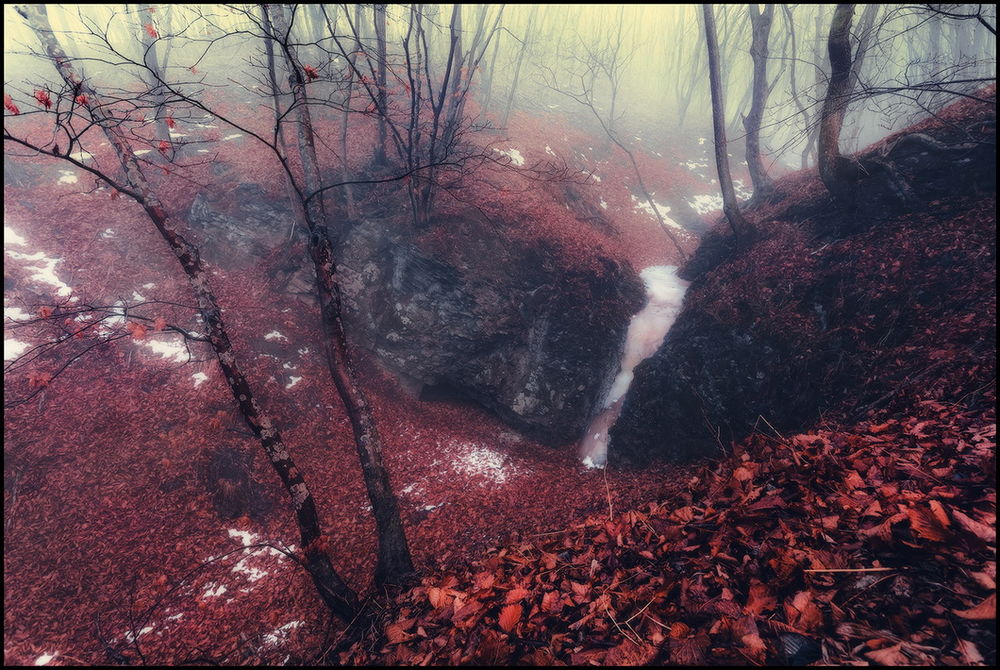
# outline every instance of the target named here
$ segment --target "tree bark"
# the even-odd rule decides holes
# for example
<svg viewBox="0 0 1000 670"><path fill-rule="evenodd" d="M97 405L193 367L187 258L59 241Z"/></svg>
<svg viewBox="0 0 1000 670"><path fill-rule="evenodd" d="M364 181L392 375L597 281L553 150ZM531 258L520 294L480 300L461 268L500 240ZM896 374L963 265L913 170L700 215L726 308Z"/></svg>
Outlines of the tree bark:
<svg viewBox="0 0 1000 670"><path fill-rule="evenodd" d="M377 48L377 64L376 83L378 87L377 100L378 112L378 136L375 151L375 163L379 168L386 166L386 152L385 147L387 139L386 123L387 107L387 61L386 38L386 4L374 4L374 25Z"/></svg>
<svg viewBox="0 0 1000 670"><path fill-rule="evenodd" d="M51 29L44 4L17 7L32 28L63 79L69 86L79 86L89 97L88 109L94 121L103 131L117 156L130 191L176 256L196 296L208 337L224 377L248 427L260 442L271 464L291 498L295 511L307 568L320 595L330 610L350 624L359 612L357 598L334 569L320 542L322 534L314 498L283 442L280 432L258 403L235 355L216 299L209 286L209 278L197 248L184 238L148 184L129 142L119 124L109 118L96 92L78 76Z"/></svg>
<svg viewBox="0 0 1000 670"><path fill-rule="evenodd" d="M405 585L415 573L398 506L382 456L383 444L367 399L360 387L349 349L342 319L341 298L328 226L309 107L305 91L306 83L297 65L294 53L289 45L282 44L294 100L299 149L303 168L306 198L303 209L310 236L309 250L315 273L324 337L324 346L328 367L351 423L366 489L375 517L378 540L378 554L375 578L378 585ZM280 5L270 5L267 9L279 35L287 32L287 21Z"/></svg>
<svg viewBox="0 0 1000 670"><path fill-rule="evenodd" d="M855 4L837 4L831 24L828 40L828 47L831 70L829 82L821 113L818 158L818 166L821 179L831 194L841 200L848 198L853 180L849 179L845 161L839 151L839 141L852 85L851 71L852 65L850 34Z"/></svg>
<svg viewBox="0 0 1000 670"><path fill-rule="evenodd" d="M710 4L702 4L706 36L712 105L715 151L718 175L723 199L723 209L732 229L738 246L746 243L750 234L750 228L739 209L732 180L728 161L724 104L719 65L719 54L714 15Z"/></svg>
<svg viewBox="0 0 1000 670"><path fill-rule="evenodd" d="M750 4L749 8L752 30L752 40L750 51L753 63L752 100L749 112L743 121L747 133L746 140L746 159L755 197L763 195L772 188L772 182L763 165L761 157L760 136L762 120L767 101L769 85L767 79L768 44L773 18L774 4L765 4L763 12L759 11L756 4Z"/></svg>

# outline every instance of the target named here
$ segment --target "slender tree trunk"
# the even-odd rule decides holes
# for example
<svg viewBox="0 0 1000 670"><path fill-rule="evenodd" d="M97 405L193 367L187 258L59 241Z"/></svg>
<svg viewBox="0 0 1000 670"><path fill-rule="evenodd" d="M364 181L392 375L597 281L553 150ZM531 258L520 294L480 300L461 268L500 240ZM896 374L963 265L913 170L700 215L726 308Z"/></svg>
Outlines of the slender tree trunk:
<svg viewBox="0 0 1000 670"><path fill-rule="evenodd" d="M703 10L709 67L716 160L720 186L723 199L723 209L732 229L738 246L746 243L750 233L750 228L739 209L728 164L723 93L721 86L718 46L714 17L711 5L702 4Z"/></svg>
<svg viewBox="0 0 1000 670"><path fill-rule="evenodd" d="M386 39L386 4L374 4L375 19L374 24L377 47L377 66L376 83L378 87L377 102L379 112L378 121L378 136L375 151L375 164L380 168L386 166L386 152L385 147L387 139L386 125L387 103L387 62Z"/></svg>
<svg viewBox="0 0 1000 670"><path fill-rule="evenodd" d="M749 113L742 121L747 132L746 141L746 159L753 187L755 197L764 195L771 189L772 183L761 160L760 134L763 116L766 106L769 86L767 75L768 43L773 19L774 4L765 4L763 12L759 11L756 4L749 4L749 10L752 28L752 41L750 52L753 63L752 101Z"/></svg>
<svg viewBox="0 0 1000 670"><path fill-rule="evenodd" d="M412 579L414 570L398 507L382 457L383 444L367 399L360 387L349 349L342 319L340 287L336 277L336 268L328 227L312 124L305 91L305 83L290 46L282 44L295 104L299 147L303 168L306 199L304 206L305 218L310 234L310 255L314 265L324 336L324 345L328 368L350 419L366 488L375 519L378 539L378 555L375 579L379 585L404 585ZM279 35L287 32L287 20L279 4L267 7Z"/></svg>
<svg viewBox="0 0 1000 670"><path fill-rule="evenodd" d="M223 375L248 427L259 441L290 497L294 506L307 568L322 598L333 613L350 623L359 611L356 597L335 571L320 543L322 533L314 499L301 473L292 460L277 428L258 403L235 355L216 299L209 287L210 280L197 248L184 238L148 184L129 142L119 125L107 117L97 94L77 74L51 29L44 5L27 5L17 8L35 33L61 76L68 85L81 87L89 97L88 108L95 122L104 132L118 158L128 187L176 256L196 296L208 337Z"/></svg>
<svg viewBox="0 0 1000 670"><path fill-rule="evenodd" d="M847 169L839 148L840 134L848 104L852 84L851 73L852 66L850 34L855 4L837 4L831 24L828 40L828 47L831 70L830 79L821 114L819 139L818 162L820 177L831 194L840 199L848 198L852 181L847 174Z"/></svg>
<svg viewBox="0 0 1000 670"><path fill-rule="evenodd" d="M538 5L534 5L531 13L529 17L528 23L518 55L510 90L502 119L500 125L502 129L507 127L515 98L518 83L523 62L531 37L537 12Z"/></svg>
<svg viewBox="0 0 1000 670"><path fill-rule="evenodd" d="M147 70L141 74L148 90L152 91L155 102L154 118L156 142L166 141L170 148L169 152L155 152L161 155L161 159L169 161L173 158L174 146L167 122L168 114L165 105L163 90L158 81L162 76L158 52L157 40L149 31L155 31L155 21L150 7L138 5L129 5L130 12L135 16L138 26L141 47L143 51L142 58Z"/></svg>

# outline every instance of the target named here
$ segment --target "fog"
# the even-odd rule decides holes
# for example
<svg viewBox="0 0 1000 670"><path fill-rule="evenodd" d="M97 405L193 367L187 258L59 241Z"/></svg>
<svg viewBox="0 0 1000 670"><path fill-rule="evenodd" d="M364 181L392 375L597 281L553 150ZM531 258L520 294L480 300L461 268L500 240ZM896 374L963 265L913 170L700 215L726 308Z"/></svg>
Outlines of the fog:
<svg viewBox="0 0 1000 670"><path fill-rule="evenodd" d="M487 106L482 115L500 129L514 110L555 112L584 127L599 126L598 117L622 137L653 137L664 129L704 131L709 128L709 95L703 22L699 5L464 5L460 35L471 40L480 21L489 32L471 84ZM985 25L974 19L955 19L917 5L859 5L852 35L864 52L841 143L846 151L853 151L911 122L915 118L995 78L996 42ZM771 166L801 167L810 161L803 155L825 91L828 68L825 42L834 5L777 5L774 10L767 57L769 94L762 125L763 152ZM172 83L197 81L203 86L259 87L262 52L258 37L262 29L240 7L176 5L162 8L156 19L160 35L155 48ZM138 9L112 5L50 6L52 27L64 33L68 55L81 59L96 84L126 88L144 80L128 61L142 61L143 46L135 34L141 21ZM329 75L348 54L356 36L367 49L377 49L370 7L328 5L325 17L317 6L303 6L291 12L292 38L318 61L330 60ZM751 28L746 5L719 5L716 16L730 142L739 142L744 131L741 121L749 112L752 77ZM29 54L38 52L37 42L11 5L5 5L4 78L8 90L51 81L55 75ZM431 63L444 67L453 8L446 5L423 5ZM402 44L411 18L407 6L386 6L386 57L397 69L404 58ZM995 6L947 5L956 16L981 11L986 22L995 20ZM329 38L330 28L340 32L339 40Z"/></svg>

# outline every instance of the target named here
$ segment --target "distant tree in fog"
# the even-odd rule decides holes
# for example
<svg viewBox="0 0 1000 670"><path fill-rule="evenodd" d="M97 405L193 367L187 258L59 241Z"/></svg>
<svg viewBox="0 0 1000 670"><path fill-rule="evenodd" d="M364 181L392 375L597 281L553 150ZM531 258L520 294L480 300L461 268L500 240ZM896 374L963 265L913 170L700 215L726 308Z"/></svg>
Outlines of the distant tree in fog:
<svg viewBox="0 0 1000 670"><path fill-rule="evenodd" d="M753 187L755 197L762 194L770 188L771 182L762 163L760 139L761 125L770 88L767 76L768 46L774 14L774 4L765 4L762 12L756 4L749 4L749 13L752 31L752 39L750 53L753 60L753 77L751 87L752 92L750 109L743 121L746 132L746 159Z"/></svg>
<svg viewBox="0 0 1000 670"><path fill-rule="evenodd" d="M723 200L723 210L732 229L737 245L747 243L751 229L739 209L728 162L723 90L721 81L718 44L713 10L711 4L702 5L707 48L712 102L712 112L716 163Z"/></svg>

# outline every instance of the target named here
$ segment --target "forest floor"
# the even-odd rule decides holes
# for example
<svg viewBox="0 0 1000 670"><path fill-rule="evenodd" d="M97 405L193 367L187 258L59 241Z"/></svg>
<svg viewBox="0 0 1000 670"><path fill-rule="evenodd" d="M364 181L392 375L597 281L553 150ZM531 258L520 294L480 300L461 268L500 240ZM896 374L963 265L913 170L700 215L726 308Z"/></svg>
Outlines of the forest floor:
<svg viewBox="0 0 1000 670"><path fill-rule="evenodd" d="M371 635L329 660L356 663L759 663L768 662L971 663L995 660L995 413L932 397L851 424L834 419L802 435L773 435L766 427L716 461L695 466L658 465L644 470L587 470L572 449L553 450L524 439L475 406L415 400L371 360L362 359L365 384L387 445L386 458L423 583L387 602ZM252 470L274 507L261 517L223 520L213 510L203 472L209 450L224 446L253 453L213 362L197 349L194 362L165 331L131 329L130 335L97 349L53 380L40 367L25 383L40 395L5 412L5 663L288 663L316 661L341 641L305 575L281 551L293 553L298 537L279 488L261 457ZM356 590L369 591L376 542L350 431L322 360L315 310L274 292L266 266L239 273L218 272L213 278L239 353L316 495L334 563ZM5 199L5 314L33 316L43 286L86 304L148 303L138 312L183 323L190 299L175 262L135 205L88 188L85 175L50 160L41 177L48 186L8 187ZM599 176L600 196L622 235L596 229L581 238L613 247L636 267L679 262L676 253L626 185L631 180L620 157L573 155L567 161ZM714 186L697 174L711 145L694 138L664 165L662 146L637 153L665 172L650 183L690 182L685 193L710 198ZM552 225L523 233L562 237L573 252L580 236L553 193L523 201L520 184L498 203ZM532 159L594 144L594 137L538 132L524 119L500 149ZM245 141L213 128L220 158L250 181L280 185ZM184 211L196 189L173 180L176 211ZM694 235L681 235L688 252L698 243ZM106 324L125 332L126 318Z"/></svg>

